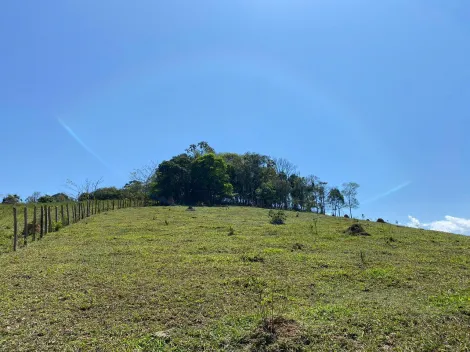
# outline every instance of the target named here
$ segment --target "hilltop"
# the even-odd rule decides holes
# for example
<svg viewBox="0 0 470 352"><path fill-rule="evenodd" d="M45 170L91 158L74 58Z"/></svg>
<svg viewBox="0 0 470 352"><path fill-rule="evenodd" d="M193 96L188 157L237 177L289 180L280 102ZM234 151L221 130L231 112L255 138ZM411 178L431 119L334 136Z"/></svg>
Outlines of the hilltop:
<svg viewBox="0 0 470 352"><path fill-rule="evenodd" d="M470 238L461 236L362 221L358 222L370 236L351 236L344 232L356 220L287 211L286 225L269 225L267 209L242 207L196 207L195 212L178 206L123 209L97 215L53 233L19 251L0 255L0 349L20 351L34 350L183 351L251 350L255 351L372 350L469 350L470 306L469 272Z"/></svg>

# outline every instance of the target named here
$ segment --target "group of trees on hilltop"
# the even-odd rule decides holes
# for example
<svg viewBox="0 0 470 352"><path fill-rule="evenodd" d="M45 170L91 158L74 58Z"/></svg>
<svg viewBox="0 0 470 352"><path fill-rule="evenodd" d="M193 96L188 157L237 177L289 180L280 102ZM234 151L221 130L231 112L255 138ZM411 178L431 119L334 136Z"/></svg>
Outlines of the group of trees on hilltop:
<svg viewBox="0 0 470 352"><path fill-rule="evenodd" d="M344 183L341 188L334 186L329 188L328 183L313 175L302 176L296 171L296 167L288 160L255 153L217 153L206 141L191 145L182 153L162 162L158 165L152 165L133 172L130 181L123 188L109 187L99 187L101 179L93 182L88 180L79 185L69 180L66 182L71 194L58 193L52 196L33 193L25 202L36 203L60 202L74 200L144 199L157 201L163 204L201 204L212 205L223 204L246 205L269 208L290 209L301 211L313 211L324 214L329 210L333 215L340 216L343 209L347 208L351 217L352 210L360 206L357 197L359 185L353 182ZM17 195L9 195L2 202L13 204L21 201Z"/></svg>
<svg viewBox="0 0 470 352"><path fill-rule="evenodd" d="M357 197L358 184L353 182L345 183L341 190L337 187L328 187L327 183L312 175L304 177L298 174L294 165L285 159L278 159L256 153L239 154L235 153L218 153L206 142L201 142L196 145L191 145L185 152L159 164L153 175L149 178L149 196L162 202L182 204L193 204L202 203L210 205L225 203L256 206L270 208L292 209L301 211L313 210L324 215L329 208L334 215L341 215L341 210L347 207L352 217L352 209L357 208L359 204Z"/></svg>

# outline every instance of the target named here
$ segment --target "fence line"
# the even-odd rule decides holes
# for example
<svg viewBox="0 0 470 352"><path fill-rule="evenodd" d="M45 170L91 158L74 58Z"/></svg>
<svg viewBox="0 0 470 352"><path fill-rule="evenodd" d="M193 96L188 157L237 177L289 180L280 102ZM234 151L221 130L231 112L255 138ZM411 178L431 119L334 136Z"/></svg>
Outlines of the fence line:
<svg viewBox="0 0 470 352"><path fill-rule="evenodd" d="M72 224L91 216L107 211L132 207L143 207L147 205L144 200L131 200L126 199L122 200L117 200L117 207L115 207L115 200L112 200L112 204L110 208L109 200L103 201L95 200L91 200L66 204L64 213L64 205L60 205L60 217L61 221L59 222L59 206L40 205L39 222L37 218L37 208L35 204L33 211L33 221L30 225L28 222L28 206L24 206L24 224L23 233L24 246L27 245L28 236L32 236L32 242L37 240L36 234L40 235L38 239L42 239L47 233L56 232L61 228ZM13 251L16 251L18 247L18 223L17 208L16 205L13 209L14 232L13 237ZM54 210L54 220L52 214Z"/></svg>

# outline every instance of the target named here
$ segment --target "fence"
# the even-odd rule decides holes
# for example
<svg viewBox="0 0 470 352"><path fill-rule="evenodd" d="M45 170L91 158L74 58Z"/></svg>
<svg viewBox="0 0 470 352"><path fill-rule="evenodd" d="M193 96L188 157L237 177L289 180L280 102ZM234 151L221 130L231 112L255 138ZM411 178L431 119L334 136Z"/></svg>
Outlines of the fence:
<svg viewBox="0 0 470 352"><path fill-rule="evenodd" d="M28 214L31 210L25 205L23 219L24 225L22 233L18 233L18 219L19 215L17 206L13 208L13 229L14 233L13 238L13 252L18 249L19 236L22 236L24 245L27 245L28 239L31 235L32 242L42 238L49 233L58 231L61 228L102 212L132 207L141 207L146 205L144 201L136 199L123 199L121 200L107 200L101 201L95 200L91 200L80 202L68 203L57 205L47 205L35 206L32 208L32 214ZM28 222L29 215L32 215L32 223Z"/></svg>

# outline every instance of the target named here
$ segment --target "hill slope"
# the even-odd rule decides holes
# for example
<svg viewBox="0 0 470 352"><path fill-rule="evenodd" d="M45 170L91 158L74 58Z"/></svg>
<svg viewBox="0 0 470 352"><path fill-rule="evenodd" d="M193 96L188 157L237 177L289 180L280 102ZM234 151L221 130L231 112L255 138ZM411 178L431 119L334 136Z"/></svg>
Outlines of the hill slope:
<svg viewBox="0 0 470 352"><path fill-rule="evenodd" d="M120 210L99 215L55 233L16 252L1 254L0 262L0 350L89 350L122 351L265 350L469 350L470 308L470 238L459 236L372 223L362 223L370 237L350 236L342 233L354 221L340 218L319 217L317 234L310 214L289 212L286 225L276 226L268 224L267 210L247 208L199 208L191 213L180 206Z"/></svg>

